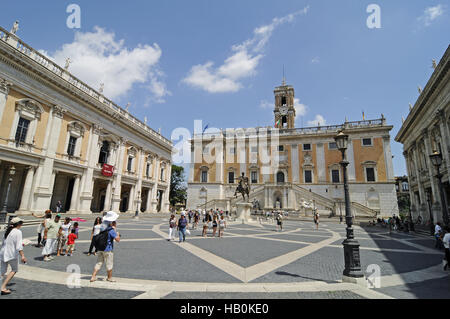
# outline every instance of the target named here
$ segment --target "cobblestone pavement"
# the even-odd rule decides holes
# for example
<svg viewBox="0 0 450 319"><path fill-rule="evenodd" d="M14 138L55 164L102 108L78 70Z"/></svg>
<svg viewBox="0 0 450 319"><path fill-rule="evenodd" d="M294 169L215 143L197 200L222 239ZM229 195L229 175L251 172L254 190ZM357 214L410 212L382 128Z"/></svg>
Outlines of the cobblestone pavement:
<svg viewBox="0 0 450 319"><path fill-rule="evenodd" d="M168 230L167 221L159 217L135 219L129 218L118 219L118 228L123 237L121 242L115 244L114 273L117 283L98 282L90 284L89 279L97 258L85 255L89 247L92 222L91 218L85 223L80 223L80 235L73 257L61 256L50 262L43 262L40 249L30 245L23 249L29 261L27 265L21 265L12 286L16 291L11 295L0 298L41 298L42 294L56 298L161 298L324 298L348 299L363 298L450 298L450 288L448 272L444 272L441 267L443 252L435 249L433 239L425 236L393 232L390 236L386 229L375 227L355 227L355 237L360 242L361 261L363 272L370 265L378 265L381 273L380 288L368 289L364 286L342 283L342 274L344 263L342 243L345 237L345 225L323 221L318 231L310 221L286 221L282 232L278 232L274 223L259 223L241 224L230 222L223 238L201 237L201 229L193 230L184 243L167 240ZM74 265L81 270L81 289L69 289L65 284ZM23 237L35 242L37 237L35 224L22 227ZM99 277L106 276L103 268Z"/></svg>

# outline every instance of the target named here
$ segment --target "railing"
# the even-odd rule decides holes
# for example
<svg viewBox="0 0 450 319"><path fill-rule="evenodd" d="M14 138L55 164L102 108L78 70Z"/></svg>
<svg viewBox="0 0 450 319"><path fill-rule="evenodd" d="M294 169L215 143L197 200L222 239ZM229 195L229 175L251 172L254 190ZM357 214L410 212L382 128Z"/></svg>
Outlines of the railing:
<svg viewBox="0 0 450 319"><path fill-rule="evenodd" d="M248 138L251 137L257 137L260 132L263 132L269 136L272 134L279 134L280 136L289 135L297 135L320 134L327 134L341 130L372 127L379 127L385 125L386 119L383 117L379 119L359 121L346 122L340 125L334 125L311 127L287 129L284 128L278 129L271 127L264 127L248 128L237 130L231 130L231 132L235 138L244 137ZM213 133L204 133L194 134L194 139L198 138L227 137L228 130L221 130L221 132ZM236 137L236 133L240 133Z"/></svg>
<svg viewBox="0 0 450 319"><path fill-rule="evenodd" d="M362 211L366 213L372 217L376 217L378 214L378 212L377 211L359 203L355 202L351 202L352 207L354 210L358 210Z"/></svg>
<svg viewBox="0 0 450 319"><path fill-rule="evenodd" d="M7 40L12 39L17 39L15 49L19 51L61 78L62 80L66 80L72 85L103 104L104 105L117 113L127 120L138 126L154 137L161 140L166 143L172 145L171 141L160 134L122 108L99 93L58 65L49 58L40 53L1 27L0 28L0 40L11 46L13 42Z"/></svg>

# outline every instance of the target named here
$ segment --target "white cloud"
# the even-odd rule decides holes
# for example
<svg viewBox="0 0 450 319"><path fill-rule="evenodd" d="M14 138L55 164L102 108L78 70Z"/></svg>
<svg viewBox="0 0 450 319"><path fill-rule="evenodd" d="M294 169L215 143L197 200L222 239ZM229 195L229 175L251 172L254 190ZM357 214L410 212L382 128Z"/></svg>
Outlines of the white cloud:
<svg viewBox="0 0 450 319"><path fill-rule="evenodd" d="M299 99L298 98L294 98L294 107L296 111L296 114L297 118L305 115L307 111L307 106L303 104L301 104Z"/></svg>
<svg viewBox="0 0 450 319"><path fill-rule="evenodd" d="M307 122L308 126L316 127L319 126L326 126L326 121L323 116L318 114L315 118L314 120L310 121Z"/></svg>
<svg viewBox="0 0 450 319"><path fill-rule="evenodd" d="M433 7L427 7L424 12L422 16L417 19L422 22L423 22L425 26L430 26L433 21L444 13L444 6L440 4Z"/></svg>
<svg viewBox="0 0 450 319"><path fill-rule="evenodd" d="M67 58L71 59L69 71L98 91L100 83L104 83L104 96L113 99L127 94L134 84L144 84L149 91L153 101L160 103L164 102L164 97L170 94L162 80L163 74L158 68L158 63L162 55L162 51L158 44L148 45L139 45L131 50L124 46L124 40L116 40L114 32L107 32L103 28L96 26L92 32L76 32L74 41L64 45L52 54L42 51L59 65L64 66Z"/></svg>
<svg viewBox="0 0 450 319"><path fill-rule="evenodd" d="M255 74L260 61L264 56L262 52L276 27L287 22L292 22L297 15L301 14L305 14L309 11L309 6L301 10L281 18L275 17L270 24L256 28L253 33L253 37L237 45L233 45L231 49L233 54L226 59L222 65L218 67L214 67L214 62L210 61L192 67L187 77L183 79L183 82L211 93L217 93L234 92L239 91L242 87L241 80Z"/></svg>
<svg viewBox="0 0 450 319"><path fill-rule="evenodd" d="M316 64L320 63L320 61L319 57L314 57L311 61L312 64Z"/></svg>
<svg viewBox="0 0 450 319"><path fill-rule="evenodd" d="M260 107L264 109L270 108L268 109L274 109L275 105L273 102L269 102L266 100L262 100L260 103Z"/></svg>

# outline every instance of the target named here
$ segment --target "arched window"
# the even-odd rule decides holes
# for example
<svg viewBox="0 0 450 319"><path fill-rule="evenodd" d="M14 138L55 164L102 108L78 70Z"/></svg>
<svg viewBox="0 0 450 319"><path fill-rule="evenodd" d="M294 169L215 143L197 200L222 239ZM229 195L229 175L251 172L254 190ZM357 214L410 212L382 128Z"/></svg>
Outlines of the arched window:
<svg viewBox="0 0 450 319"><path fill-rule="evenodd" d="M276 177L277 183L284 183L285 181L285 176L283 172L278 172Z"/></svg>

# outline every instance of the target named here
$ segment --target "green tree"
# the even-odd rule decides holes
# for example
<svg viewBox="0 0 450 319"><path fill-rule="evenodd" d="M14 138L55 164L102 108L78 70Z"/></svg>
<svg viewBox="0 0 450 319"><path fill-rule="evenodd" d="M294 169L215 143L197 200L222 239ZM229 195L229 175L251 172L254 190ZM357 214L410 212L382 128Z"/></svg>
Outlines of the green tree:
<svg viewBox="0 0 450 319"><path fill-rule="evenodd" d="M185 182L184 169L182 166L172 165L171 180L169 199L169 201L172 207L179 203L185 203L187 196L187 187Z"/></svg>

